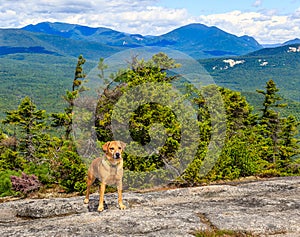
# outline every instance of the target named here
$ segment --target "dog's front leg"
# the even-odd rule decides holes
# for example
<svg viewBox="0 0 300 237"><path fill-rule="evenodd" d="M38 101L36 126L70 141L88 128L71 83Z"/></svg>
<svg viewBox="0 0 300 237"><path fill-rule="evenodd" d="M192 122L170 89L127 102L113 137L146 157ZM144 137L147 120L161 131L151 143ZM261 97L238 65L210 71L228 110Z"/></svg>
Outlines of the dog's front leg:
<svg viewBox="0 0 300 237"><path fill-rule="evenodd" d="M104 210L104 196L106 184L103 182L101 182L99 193L99 202L98 211L101 212Z"/></svg>
<svg viewBox="0 0 300 237"><path fill-rule="evenodd" d="M84 202L86 204L90 203L89 202L90 188L94 181L95 181L95 178L89 171L87 181L87 185L86 196Z"/></svg>
<svg viewBox="0 0 300 237"><path fill-rule="evenodd" d="M122 181L120 181L117 186L118 192L118 200L119 208L122 210L126 209L126 206L123 204L122 199Z"/></svg>

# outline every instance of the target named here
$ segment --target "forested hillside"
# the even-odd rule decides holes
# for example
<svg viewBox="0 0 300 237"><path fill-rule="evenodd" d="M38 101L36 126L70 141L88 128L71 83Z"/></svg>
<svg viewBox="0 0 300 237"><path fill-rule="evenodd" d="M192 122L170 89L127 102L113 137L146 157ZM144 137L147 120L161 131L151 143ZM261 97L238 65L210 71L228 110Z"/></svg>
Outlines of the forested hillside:
<svg viewBox="0 0 300 237"><path fill-rule="evenodd" d="M73 66L76 62L77 56L81 54L85 56L86 60L85 68L87 73L96 66L100 57L107 58L125 49L132 49L145 46L151 48L161 47L161 50L171 48L192 56L199 60L218 85L238 91L245 95L250 104L254 106L255 111L258 111L258 106L262 101L262 97L257 97L255 90L263 87L268 80L273 79L280 89L280 93L289 105L281 112L287 115L291 113L299 119L299 61L298 44L289 45L298 41L287 42L283 47L263 49L253 38L247 36L239 37L223 31L215 27L210 27L200 24L191 24L179 28L160 36L145 36L128 34L105 28L92 28L84 26L61 23L53 23L46 22L35 25L30 25L21 29L0 29L0 76L1 80L0 95L0 117L4 117L4 112L16 108L24 96L29 96L36 104L50 112L59 112L65 104L61 97L69 87L69 81L73 76Z"/></svg>
<svg viewBox="0 0 300 237"><path fill-rule="evenodd" d="M131 98L136 87L146 92L148 97L154 99L138 106L128 118L128 128L134 144L127 144L128 148L124 155L124 188L146 188L164 183L176 185L195 185L220 180L229 180L249 176L269 177L291 175L300 175L299 154L299 139L296 137L299 123L294 115L282 116L281 112L287 105L282 101L280 88L274 80L269 79L261 86L250 92L261 96L263 103L257 105L258 114L254 112L244 96L239 92L215 85L207 85L200 90L189 83L180 85L182 101L176 99L171 83L177 80L178 76L169 74L169 70L183 66L162 52L147 61L136 57L128 58L129 66L114 74L108 75L114 83L110 83L98 99L94 125L99 147L105 142L113 139L114 129L111 123L122 124L122 117L114 115L114 107L123 108L134 107L137 100ZM63 110L53 112L40 105L36 106L35 102L29 97L20 98L19 105L5 113L0 134L0 195L27 195L33 191L59 187L66 192L77 192L82 193L85 189L85 176L90 158L78 153L78 145L86 143L84 133L75 139L72 135L72 125L74 118L75 101L89 91L85 86L87 60L81 55L73 65L69 62L63 62L69 66L71 78L64 94ZM165 142L156 147L155 151L144 156L140 148L150 143L153 133L165 135ZM104 72L108 69L104 59L98 61L99 80L107 79ZM185 113L182 119L176 111L187 107L187 103L195 109L196 115ZM225 114L220 107L212 106L219 94L222 98ZM186 134L191 134L195 128L200 136L193 140L185 140ZM88 108L82 115L83 122L92 121ZM171 100L176 109L172 110L169 106L165 106L165 100ZM184 127L185 119L192 119L190 126ZM60 87L57 81L50 81L56 88ZM150 90L158 84L160 89ZM141 102L145 93L136 93L142 96ZM213 152L219 146L219 152ZM172 92L164 93L163 89ZM60 69L66 73L66 68Z"/></svg>
<svg viewBox="0 0 300 237"><path fill-rule="evenodd" d="M247 100L254 108L258 112L260 103L261 105L263 98L255 93L256 89L264 87L265 83L270 79L274 80L277 85L280 89L280 94L289 105L282 110L283 115L293 114L299 121L300 107L300 102L299 94L300 84L299 80L300 68L300 52L288 52L290 47L298 49L299 45L289 46L284 46L273 49L264 49L244 56L206 59L199 60L199 64L203 65L217 85L237 91L239 91L246 96ZM36 104L50 112L58 112L63 108L64 102L61 97L65 92L65 90L70 88L69 81L73 76L74 65L76 62L76 58L38 52L34 53L20 52L0 56L0 61L1 65L0 74L2 85L0 88L0 117L4 117L4 112L15 108L25 96L31 97ZM91 69L97 67L97 60L87 59L85 66L86 73L89 73Z"/></svg>
<svg viewBox="0 0 300 237"><path fill-rule="evenodd" d="M198 60L203 65L213 78L218 85L238 91L245 95L249 103L253 105L255 110L258 111L259 105L263 102L263 97L259 96L255 93L256 89L263 87L268 80L272 79L280 89L280 94L288 105L288 106L280 112L286 115L291 114L295 115L300 120L300 99L299 95L300 83L299 77L300 71L300 47L299 43L294 45L287 45L275 48L267 48L259 50L243 56L220 58L216 59Z"/></svg>

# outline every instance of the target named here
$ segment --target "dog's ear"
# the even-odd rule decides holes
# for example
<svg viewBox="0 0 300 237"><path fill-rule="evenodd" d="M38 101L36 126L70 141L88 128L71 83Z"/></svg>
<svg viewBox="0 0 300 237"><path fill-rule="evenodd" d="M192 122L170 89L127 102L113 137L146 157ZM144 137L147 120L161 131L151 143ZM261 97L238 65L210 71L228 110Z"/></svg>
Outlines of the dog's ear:
<svg viewBox="0 0 300 237"><path fill-rule="evenodd" d="M123 151L125 149L126 145L127 144L121 141L120 142L122 149Z"/></svg>
<svg viewBox="0 0 300 237"><path fill-rule="evenodd" d="M110 142L106 142L102 147L103 151L106 152L107 152L108 148L110 144Z"/></svg>

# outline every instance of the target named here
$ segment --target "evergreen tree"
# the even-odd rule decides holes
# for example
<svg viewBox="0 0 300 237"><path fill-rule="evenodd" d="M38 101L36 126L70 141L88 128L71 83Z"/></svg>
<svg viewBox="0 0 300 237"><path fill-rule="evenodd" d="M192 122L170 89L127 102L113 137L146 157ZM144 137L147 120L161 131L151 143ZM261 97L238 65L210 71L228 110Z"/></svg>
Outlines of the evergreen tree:
<svg viewBox="0 0 300 237"><path fill-rule="evenodd" d="M82 67L86 61L82 55L81 54L78 58L77 65L75 71L74 79L73 81L72 88L72 92L76 92L74 91L80 92L80 86L81 86L83 81L86 76L86 74L84 72Z"/></svg>
<svg viewBox="0 0 300 237"><path fill-rule="evenodd" d="M104 63L104 58L100 58L98 64L97 68L98 68L100 72L99 73L98 75L100 79L105 80L105 77L104 72L108 67L109 66Z"/></svg>
<svg viewBox="0 0 300 237"><path fill-rule="evenodd" d="M198 91L198 96L195 100L196 105L198 105L198 116L201 139L197 156L192 164L188 168L183 175L183 179L190 184L202 182L205 180L234 179L258 173L263 167L263 162L260 151L265 141L255 128L257 116L252 113L252 108L247 102L245 98L238 92L224 88L220 88L214 85L210 85L201 89L212 104L216 104L216 90L220 91L226 114L226 122L214 128L217 135L219 131L226 129L226 137L222 151L218 159L213 155L207 158L207 148L211 138L212 128L211 123L224 119L219 116L218 108L214 108L208 109L206 99ZM201 176L201 170L205 169L204 157L207 163L209 158L215 164L209 166L210 170L206 177ZM222 141L215 139L217 143ZM214 114L213 118L210 114ZM192 94L197 93L196 91Z"/></svg>
<svg viewBox="0 0 300 237"><path fill-rule="evenodd" d="M9 111L7 112L7 116L3 123L6 124L13 124L18 131L19 138L18 143L18 149L21 154L25 157L27 161L40 163L39 158L41 158L42 154L46 152L47 148L47 141L49 140L49 136L45 132L46 128L47 128L45 120L46 118L46 110L38 110L35 105L29 97L25 97L21 102L17 110Z"/></svg>
<svg viewBox="0 0 300 237"><path fill-rule="evenodd" d="M96 112L96 124L97 136L100 141L108 141L112 139L111 116L115 105L122 95L130 97L130 89L145 83L166 83L166 88L172 89L168 83L176 77L168 76L166 70L181 66L175 63L174 59L169 58L165 53L158 53L152 57L149 61L140 60L134 55L131 60L130 68L121 71L115 75L114 81L119 83L115 88L111 88L110 85L105 89L98 102ZM169 108L157 103L146 103L136 109L129 120L129 127L131 136L135 142L143 146L150 142L150 137L149 130L155 123L164 124L164 128L170 136L166 139L166 143L164 147L160 149L160 155L156 153L147 157L147 158L129 155L125 155L125 167L131 170L148 171L161 167L164 163L163 160L169 160L179 147L180 133L180 127L174 114ZM141 96L146 96L156 98L163 97L159 95L162 91L151 90L151 88L147 88L145 92L140 92ZM101 71L104 65L102 60L100 69L100 76L105 74ZM130 98L127 103L135 103L135 98ZM129 104L124 104L125 107L130 106Z"/></svg>
<svg viewBox="0 0 300 237"><path fill-rule="evenodd" d="M299 145L299 139L297 139L298 129L299 124L300 124L292 114L285 119L281 121L283 121L283 123L280 135L279 133L281 139L279 143L280 163L280 167L284 167L288 166L290 162L292 162L295 157L300 154Z"/></svg>
<svg viewBox="0 0 300 237"><path fill-rule="evenodd" d="M240 92L236 92L225 88L219 88L220 92L221 92L225 107L226 107L227 121L227 132L229 136L233 134L235 134L242 131L242 130L247 128L247 126L256 124L256 118L257 120L257 116L252 114L252 110L253 110L247 102L245 97L242 97Z"/></svg>
<svg viewBox="0 0 300 237"><path fill-rule="evenodd" d="M264 135L272 140L272 154L268 157L268 161L276 163L277 159L280 159L279 154L278 146L280 138L279 136L282 129L283 124L278 109L286 106L286 104L279 103L282 99L278 94L279 89L277 88L275 83L273 80L269 80L266 84L266 91L257 90L257 92L264 95L264 102L262 111L262 115L260 119L260 123L263 129Z"/></svg>
<svg viewBox="0 0 300 237"><path fill-rule="evenodd" d="M82 55L81 54L78 58L77 64L75 69L75 73L72 85L72 91L67 90L65 96L63 96L64 100L68 103L68 105L65 109L65 113L54 113L51 115L53 119L52 127L64 127L65 129L65 137L68 141L70 139L70 135L72 130L73 112L75 99L78 98L79 94L87 89L82 84L86 75L84 72L82 67L86 61Z"/></svg>
<svg viewBox="0 0 300 237"><path fill-rule="evenodd" d="M24 165L26 162L23 157L20 156L18 151L17 148L17 142L16 135L10 136L4 133L0 130L0 172L6 170L17 170L22 169Z"/></svg>

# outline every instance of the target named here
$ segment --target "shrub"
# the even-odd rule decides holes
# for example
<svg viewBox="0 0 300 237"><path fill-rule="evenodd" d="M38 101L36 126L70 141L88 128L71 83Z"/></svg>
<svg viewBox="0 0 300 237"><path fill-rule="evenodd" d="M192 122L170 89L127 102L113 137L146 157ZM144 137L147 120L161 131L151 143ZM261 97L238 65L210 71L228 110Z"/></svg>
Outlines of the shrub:
<svg viewBox="0 0 300 237"><path fill-rule="evenodd" d="M250 233L249 233L245 231L241 231L225 230L202 230L204 231L199 231L195 233L195 236L198 237L253 237L257 235Z"/></svg>
<svg viewBox="0 0 300 237"><path fill-rule="evenodd" d="M0 197L11 196L15 195L18 193L13 190L12 189L12 183L10 177L13 175L20 175L20 172L18 172L10 170L0 171Z"/></svg>
<svg viewBox="0 0 300 237"><path fill-rule="evenodd" d="M10 177L12 185L12 189L15 191L20 192L26 195L27 194L33 191L35 191L39 189L42 185L41 183L35 175L28 175L25 173L23 171L21 177L15 176L13 175Z"/></svg>
<svg viewBox="0 0 300 237"><path fill-rule="evenodd" d="M265 169L267 170L263 170L259 175L259 177L264 178L280 177L281 175L280 171L276 169Z"/></svg>
<svg viewBox="0 0 300 237"><path fill-rule="evenodd" d="M86 174L87 168L77 153L73 151L64 151L60 156L59 160L60 164L58 168L58 172L57 174L59 179L59 183L64 189L65 187L66 192L76 192L83 193L83 192L86 188Z"/></svg>
<svg viewBox="0 0 300 237"><path fill-rule="evenodd" d="M300 175L300 159L298 159L294 161L288 168L289 172L293 174L294 175Z"/></svg>
<svg viewBox="0 0 300 237"><path fill-rule="evenodd" d="M44 162L46 163L39 164L39 165L32 162L30 162L26 167L24 170L25 173L28 173L33 174L38 177L38 180L43 184L49 184L53 183L53 181L54 177L51 174L50 167L49 163Z"/></svg>
<svg viewBox="0 0 300 237"><path fill-rule="evenodd" d="M5 149L1 150L0 151L0 170L13 170L23 169L23 168L26 163L25 159L22 157L20 155L18 151L14 151L8 148Z"/></svg>

